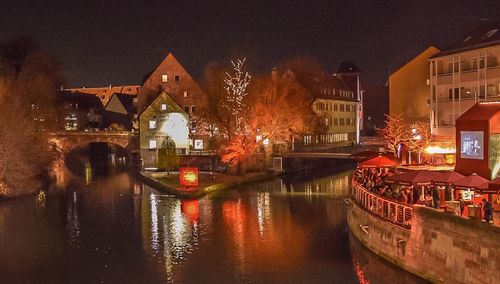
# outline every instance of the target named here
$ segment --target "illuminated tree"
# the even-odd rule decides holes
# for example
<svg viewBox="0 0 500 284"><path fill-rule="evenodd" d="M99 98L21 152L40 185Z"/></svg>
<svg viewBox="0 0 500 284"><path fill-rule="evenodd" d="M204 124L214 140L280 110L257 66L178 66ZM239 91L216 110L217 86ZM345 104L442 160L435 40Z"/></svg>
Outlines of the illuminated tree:
<svg viewBox="0 0 500 284"><path fill-rule="evenodd" d="M263 79L260 88L256 92L258 95L252 107L253 117L259 133L259 138L264 141L266 138L271 143L291 143L292 138L297 136L309 128L305 119L311 112L307 97L308 93L306 89L294 81L288 80L283 80Z"/></svg>
<svg viewBox="0 0 500 284"><path fill-rule="evenodd" d="M55 157L50 149L46 130L54 129L55 125L54 101L56 92L61 82L59 67L53 58L39 49L35 42L29 38L20 38L0 43L0 194L7 195L17 195L35 191L41 184L40 177L44 175Z"/></svg>
<svg viewBox="0 0 500 284"><path fill-rule="evenodd" d="M407 129L407 125L402 115L403 114L392 114L390 115L386 115L386 121L385 119L386 126L379 130L380 133L385 140L387 144L388 150L393 153L396 158L398 155L398 151L400 146L406 142L409 138L409 132Z"/></svg>
<svg viewBox="0 0 500 284"><path fill-rule="evenodd" d="M421 154L425 148L428 144L431 138L431 133L429 123L428 121L418 121L414 123L407 129L409 138L406 144L410 151L418 154L418 163L421 163ZM410 160L411 158L411 153L410 154Z"/></svg>
<svg viewBox="0 0 500 284"><path fill-rule="evenodd" d="M236 61L231 61L233 73L226 72L226 75L224 79L225 87L227 94L226 99L222 102L222 106L231 114L234 119L236 127L241 127L242 112L245 106L244 98L248 95L247 89L250 82L251 77L248 72L244 71L244 66L246 58L241 59L237 59Z"/></svg>

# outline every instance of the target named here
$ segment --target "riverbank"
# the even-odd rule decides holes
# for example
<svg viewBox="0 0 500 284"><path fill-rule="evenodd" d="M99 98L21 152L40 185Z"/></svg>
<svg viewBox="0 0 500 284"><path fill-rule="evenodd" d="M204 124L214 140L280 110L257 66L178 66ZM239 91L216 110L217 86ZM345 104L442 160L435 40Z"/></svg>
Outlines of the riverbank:
<svg viewBox="0 0 500 284"><path fill-rule="evenodd" d="M179 184L179 172L141 172L137 174L141 181L157 190L168 194L172 194L182 198L198 198L207 194L249 183L257 182L273 178L280 175L282 173L248 173L244 176L232 175L217 172L213 173L209 172L199 172L199 186L196 188L191 188L187 189Z"/></svg>
<svg viewBox="0 0 500 284"><path fill-rule="evenodd" d="M348 224L353 235L364 245L373 252L397 266L434 283L493 283L497 282L496 275L500 268L500 245L497 241L500 237L500 227L477 220L471 219L423 206L414 206L412 211L411 228L408 229L385 220L365 209L353 198L348 210Z"/></svg>

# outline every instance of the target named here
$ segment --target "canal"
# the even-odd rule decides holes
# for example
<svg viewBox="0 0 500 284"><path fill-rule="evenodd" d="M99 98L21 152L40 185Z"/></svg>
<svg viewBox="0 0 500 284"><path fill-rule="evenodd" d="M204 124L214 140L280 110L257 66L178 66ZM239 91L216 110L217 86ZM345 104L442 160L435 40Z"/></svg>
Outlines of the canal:
<svg viewBox="0 0 500 284"><path fill-rule="evenodd" d="M217 193L198 200L181 200L159 193L137 181L131 173L118 172L101 175L72 176L67 179L62 191L51 191L45 196L31 197L0 203L0 283L258 283L424 283L423 281L391 265L370 253L350 235L346 222L346 207L342 199L348 195L350 172L315 172L277 179Z"/></svg>

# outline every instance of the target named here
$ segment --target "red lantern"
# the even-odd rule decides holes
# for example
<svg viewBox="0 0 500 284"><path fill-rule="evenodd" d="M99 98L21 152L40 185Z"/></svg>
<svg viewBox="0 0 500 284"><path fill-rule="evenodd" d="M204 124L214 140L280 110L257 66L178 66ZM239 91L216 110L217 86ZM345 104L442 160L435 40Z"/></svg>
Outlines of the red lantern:
<svg viewBox="0 0 500 284"><path fill-rule="evenodd" d="M198 168L194 167L182 167L184 168L180 168L179 178L180 180L180 184L181 186L192 187L197 187L198 185Z"/></svg>

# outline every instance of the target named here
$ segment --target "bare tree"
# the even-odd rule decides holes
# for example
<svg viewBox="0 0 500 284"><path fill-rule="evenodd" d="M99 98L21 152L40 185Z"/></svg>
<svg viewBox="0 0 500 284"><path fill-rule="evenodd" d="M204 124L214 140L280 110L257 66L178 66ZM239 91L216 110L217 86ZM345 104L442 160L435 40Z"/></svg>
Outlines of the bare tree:
<svg viewBox="0 0 500 284"><path fill-rule="evenodd" d="M39 178L47 171L54 157L50 149L47 135L47 131L55 127L54 98L61 79L58 65L54 59L46 53L40 50L34 41L28 37L0 43L0 154L0 194L7 195L17 195L35 191L41 183Z"/></svg>
<svg viewBox="0 0 500 284"><path fill-rule="evenodd" d="M380 133L385 140L387 144L389 151L393 153L396 158L398 155L398 150L401 145L408 141L409 136L409 132L407 129L407 125L404 119L402 114L393 114L389 115L386 115L386 121L385 119L386 126L379 130Z"/></svg>
<svg viewBox="0 0 500 284"><path fill-rule="evenodd" d="M417 121L411 125L406 131L409 131L407 135L409 138L407 144L407 146L411 152L415 152L418 156L418 163L421 164L421 154L425 148L428 144L431 138L431 133L429 123L428 121ZM410 154L410 160L411 158L411 153Z"/></svg>

